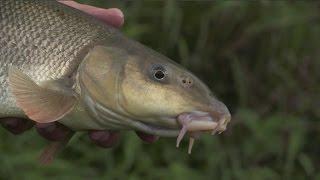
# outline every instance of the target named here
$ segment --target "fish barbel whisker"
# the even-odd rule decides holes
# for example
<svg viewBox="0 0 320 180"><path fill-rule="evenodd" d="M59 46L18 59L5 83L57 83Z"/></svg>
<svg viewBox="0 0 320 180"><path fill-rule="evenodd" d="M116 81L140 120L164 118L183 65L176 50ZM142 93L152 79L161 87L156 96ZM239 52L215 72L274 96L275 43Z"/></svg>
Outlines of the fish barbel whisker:
<svg viewBox="0 0 320 180"><path fill-rule="evenodd" d="M176 145L177 149L179 147L180 143L182 140L184 136L188 130L188 124L192 121L190 117L188 116L190 115L184 115L186 114L182 115L178 117L178 121L182 126L182 127L177 138Z"/></svg>
<svg viewBox="0 0 320 180"><path fill-rule="evenodd" d="M183 126L179 133L178 138L177 136L176 147L179 148L180 143L182 140L187 131L187 127L185 126Z"/></svg>
<svg viewBox="0 0 320 180"><path fill-rule="evenodd" d="M189 141L188 154L191 154L193 146L195 139L196 138L191 137L190 136Z"/></svg>
<svg viewBox="0 0 320 180"><path fill-rule="evenodd" d="M192 150L195 140L199 139L199 138L202 133L203 132L191 132L190 134L189 143L188 150L188 154L191 154Z"/></svg>
<svg viewBox="0 0 320 180"><path fill-rule="evenodd" d="M206 131L211 130L216 131L218 128L218 123L213 121L211 117L208 114L202 113L201 114L197 112L195 113L184 113L178 116L177 120L178 122L182 127L177 138L176 145L177 149L179 147L180 143L187 132L190 132L190 137L189 142L188 153L191 154L191 152L194 142L199 136L200 135L200 131Z"/></svg>

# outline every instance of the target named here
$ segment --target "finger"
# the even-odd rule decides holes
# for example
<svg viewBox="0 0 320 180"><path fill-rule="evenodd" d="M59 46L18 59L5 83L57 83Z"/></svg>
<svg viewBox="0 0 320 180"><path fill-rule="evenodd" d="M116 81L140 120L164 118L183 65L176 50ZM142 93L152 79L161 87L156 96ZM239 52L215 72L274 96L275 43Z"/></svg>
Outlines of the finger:
<svg viewBox="0 0 320 180"><path fill-rule="evenodd" d="M34 123L31 121L27 119L21 118L7 117L9 118L1 118L0 121L1 125L6 129L12 133L18 135L16 134L20 134L24 132L32 127L33 127Z"/></svg>
<svg viewBox="0 0 320 180"><path fill-rule="evenodd" d="M73 131L63 125L59 123L36 123L36 129L39 134L48 140L53 141L62 141L68 137Z"/></svg>
<svg viewBox="0 0 320 180"><path fill-rule="evenodd" d="M78 3L74 1L69 1L65 0L61 1L61 0L59 2L80 10L97 18L108 24L118 28L122 26L124 22L124 16L121 10L117 8L112 8L108 9L100 8L88 5Z"/></svg>
<svg viewBox="0 0 320 180"><path fill-rule="evenodd" d="M139 138L145 142L149 143L153 143L159 139L159 137L154 135L147 134L143 132L137 131L136 133Z"/></svg>
<svg viewBox="0 0 320 180"><path fill-rule="evenodd" d="M111 131L90 131L89 134L89 138L96 144L101 147L105 148L109 148L115 146L119 140L120 135L119 132Z"/></svg>

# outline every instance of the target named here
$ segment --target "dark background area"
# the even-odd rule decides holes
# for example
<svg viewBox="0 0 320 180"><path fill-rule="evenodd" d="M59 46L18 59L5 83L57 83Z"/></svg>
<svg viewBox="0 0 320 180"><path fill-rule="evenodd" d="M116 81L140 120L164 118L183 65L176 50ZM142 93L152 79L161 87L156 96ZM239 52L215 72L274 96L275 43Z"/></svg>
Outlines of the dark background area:
<svg viewBox="0 0 320 180"><path fill-rule="evenodd" d="M38 155L47 143L33 130L21 136L13 136L3 129L0 132L1 139L0 148L0 179L86 179L191 179L320 179L320 42L320 3L301 1L204 1L199 2L165 1L113 1L101 0L97 1L79 0L81 2L102 7L118 7L125 12L125 24L122 30L125 34L164 54L189 69L209 85L215 94L220 99L230 108L233 118L226 132L216 136L205 135L196 143L191 155L187 155L187 141L183 142L179 150L175 148L175 139L162 138L154 144L146 144L139 140L133 132L124 133L118 146L112 149L102 149L93 145L85 134L79 134L52 165L44 167L36 162Z"/></svg>

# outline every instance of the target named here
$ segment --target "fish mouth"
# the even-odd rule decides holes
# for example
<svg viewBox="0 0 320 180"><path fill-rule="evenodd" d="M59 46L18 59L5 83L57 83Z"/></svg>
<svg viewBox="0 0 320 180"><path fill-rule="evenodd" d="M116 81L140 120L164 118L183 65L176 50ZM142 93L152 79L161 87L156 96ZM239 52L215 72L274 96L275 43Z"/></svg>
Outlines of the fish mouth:
<svg viewBox="0 0 320 180"><path fill-rule="evenodd" d="M178 128L170 129L166 127L158 126L143 122L139 122L144 126L143 130L148 133L156 135L165 136L177 136L176 143L176 147L178 148L182 140L187 133L189 136L189 142L188 153L191 154L193 146L195 140L200 138L200 134L209 133L214 136L216 133L220 134L227 129L227 125L231 120L231 116L228 110L227 111L226 107L223 113L219 113L210 111L211 112L198 111L188 112L179 114L176 118L168 118L177 122Z"/></svg>
<svg viewBox="0 0 320 180"><path fill-rule="evenodd" d="M180 114L177 118L177 121L181 127L180 131L177 137L176 144L177 149L186 133L189 133L189 142L188 153L191 154L192 148L195 141L195 140L199 138L201 134L208 132L212 134L213 135L217 133L218 132L219 134L226 130L227 125L231 120L231 116L228 110L223 113L218 114L210 112L194 111L195 112L188 113L184 113Z"/></svg>

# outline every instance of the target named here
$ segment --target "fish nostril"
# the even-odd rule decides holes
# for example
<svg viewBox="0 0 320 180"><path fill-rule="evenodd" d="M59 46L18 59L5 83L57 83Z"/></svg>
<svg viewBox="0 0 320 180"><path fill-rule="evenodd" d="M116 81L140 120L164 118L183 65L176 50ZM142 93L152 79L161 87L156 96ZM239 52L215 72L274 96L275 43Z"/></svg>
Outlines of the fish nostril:
<svg viewBox="0 0 320 180"><path fill-rule="evenodd" d="M193 85L193 81L190 77L186 76L181 76L180 79L180 81L183 87L189 88L190 87Z"/></svg>

